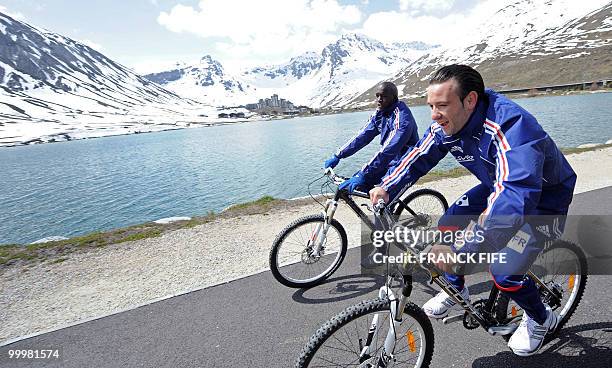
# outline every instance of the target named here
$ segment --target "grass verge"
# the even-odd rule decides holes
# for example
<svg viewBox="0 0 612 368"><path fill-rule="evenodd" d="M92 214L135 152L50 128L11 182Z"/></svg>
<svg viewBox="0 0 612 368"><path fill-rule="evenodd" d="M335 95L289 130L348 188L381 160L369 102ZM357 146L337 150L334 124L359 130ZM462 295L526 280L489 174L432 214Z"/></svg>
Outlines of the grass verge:
<svg viewBox="0 0 612 368"><path fill-rule="evenodd" d="M443 179L454 178L468 175L471 173L463 167L457 167L452 169L441 171L443 170L435 170L430 172L420 179L419 178L418 184L421 184L429 182Z"/></svg>
<svg viewBox="0 0 612 368"><path fill-rule="evenodd" d="M230 206L219 215L213 212L187 220L179 221L168 224L159 224L152 222L101 232L96 232L63 240L29 245L14 244L0 245L0 269L16 264L37 263L48 261L52 263L59 263L67 260L64 256L75 251L93 249L126 242L158 237L166 232L184 228L190 228L222 218L261 213L267 213L277 202L288 202L276 199L270 196L265 196L255 201Z"/></svg>
<svg viewBox="0 0 612 368"><path fill-rule="evenodd" d="M600 149L604 149L612 147L612 143L610 144L600 144L595 146L589 147L585 147L577 148L579 147L567 148L562 148L561 150L565 155L581 153L591 151L595 151Z"/></svg>

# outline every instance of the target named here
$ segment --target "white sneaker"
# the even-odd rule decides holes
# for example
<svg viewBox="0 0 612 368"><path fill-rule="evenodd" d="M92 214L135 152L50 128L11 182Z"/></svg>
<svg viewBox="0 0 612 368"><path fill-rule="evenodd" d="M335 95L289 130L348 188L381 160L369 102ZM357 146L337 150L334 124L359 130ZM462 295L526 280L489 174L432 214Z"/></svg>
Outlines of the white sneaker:
<svg viewBox="0 0 612 368"><path fill-rule="evenodd" d="M443 318L447 316L451 308L457 304L445 291L440 291L437 295L429 300L423 305L423 309L428 317L438 319ZM469 291L466 285L461 292L461 294L465 299L469 301Z"/></svg>
<svg viewBox="0 0 612 368"><path fill-rule="evenodd" d="M538 352L542 345L546 334L554 332L559 322L559 318L554 311L553 312L549 306L545 306L548 313L547 318L543 325L539 324L525 313L523 313L523 317L521 323L508 342L508 346L516 355L523 356L529 356Z"/></svg>

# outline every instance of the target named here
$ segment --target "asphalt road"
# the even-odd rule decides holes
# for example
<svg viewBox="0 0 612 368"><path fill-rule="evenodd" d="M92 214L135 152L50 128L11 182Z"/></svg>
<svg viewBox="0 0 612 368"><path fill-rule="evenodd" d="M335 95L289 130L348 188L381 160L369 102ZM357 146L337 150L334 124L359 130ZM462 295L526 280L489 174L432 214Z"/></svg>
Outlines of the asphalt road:
<svg viewBox="0 0 612 368"><path fill-rule="evenodd" d="M266 272L155 303L132 310L30 338L0 347L0 367L288 367L293 366L296 358L309 337L322 323L348 306L375 296L382 280L360 274L357 249L351 249L341 267L326 284L307 290L297 290L284 287L275 281L270 272ZM612 313L610 288L612 276L591 275L582 302L567 326L535 356L523 358L511 354L501 337L491 337L483 329L465 330L460 323L445 325L434 321L435 347L432 367L581 367L612 367ZM602 201L609 202L612 197L612 187L577 195L569 213L612 214L608 208L603 208ZM58 349L62 358L49 360L8 360L8 351L12 349ZM420 306L435 292L422 278L415 286L411 300ZM472 294L486 294L491 286L487 279L475 276L467 280Z"/></svg>

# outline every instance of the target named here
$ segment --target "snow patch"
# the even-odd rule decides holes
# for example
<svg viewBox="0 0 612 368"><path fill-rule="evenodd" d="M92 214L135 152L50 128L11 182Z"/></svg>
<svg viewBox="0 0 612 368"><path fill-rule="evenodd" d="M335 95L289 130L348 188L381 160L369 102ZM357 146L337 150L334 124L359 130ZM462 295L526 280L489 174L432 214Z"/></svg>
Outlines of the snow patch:
<svg viewBox="0 0 612 368"><path fill-rule="evenodd" d="M171 217L167 218L164 218L154 221L154 223L161 224L167 224L179 221L186 221L191 220L191 217Z"/></svg>
<svg viewBox="0 0 612 368"><path fill-rule="evenodd" d="M67 237L59 236L49 236L35 241L29 244L40 244L55 241L67 240L68 239Z"/></svg>
<svg viewBox="0 0 612 368"><path fill-rule="evenodd" d="M581 56L587 55L591 55L590 54L589 52L581 52L573 54L572 54L561 57L558 58L561 59L568 59L577 58Z"/></svg>
<svg viewBox="0 0 612 368"><path fill-rule="evenodd" d="M585 144L582 144L577 146L577 148L590 148L600 146L603 144L601 143L589 143Z"/></svg>

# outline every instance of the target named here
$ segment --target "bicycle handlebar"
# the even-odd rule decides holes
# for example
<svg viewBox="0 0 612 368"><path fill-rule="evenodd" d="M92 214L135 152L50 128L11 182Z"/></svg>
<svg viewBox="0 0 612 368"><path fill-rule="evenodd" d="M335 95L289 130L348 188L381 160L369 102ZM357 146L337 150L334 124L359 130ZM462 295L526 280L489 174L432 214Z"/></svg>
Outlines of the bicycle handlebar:
<svg viewBox="0 0 612 368"><path fill-rule="evenodd" d="M339 185L350 178L346 177L336 174L333 168L329 167L325 169L324 174L330 178L333 181L335 185ZM369 198L369 194L366 192L358 191L356 190L348 194L352 194L361 197L365 198Z"/></svg>
<svg viewBox="0 0 612 368"><path fill-rule="evenodd" d="M325 175L327 175L333 181L338 184L349 179L346 177L344 177L337 174L335 172L332 167L329 167L325 169Z"/></svg>

